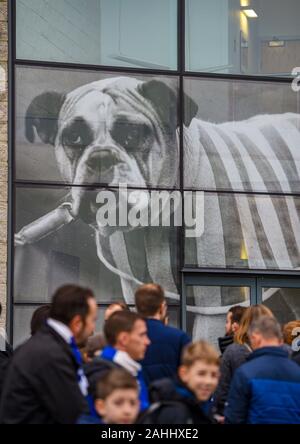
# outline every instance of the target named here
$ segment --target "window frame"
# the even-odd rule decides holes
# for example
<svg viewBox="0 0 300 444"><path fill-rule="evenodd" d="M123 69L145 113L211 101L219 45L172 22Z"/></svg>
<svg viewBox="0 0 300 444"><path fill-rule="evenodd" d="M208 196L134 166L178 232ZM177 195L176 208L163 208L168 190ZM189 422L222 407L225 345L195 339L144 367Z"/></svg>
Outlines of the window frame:
<svg viewBox="0 0 300 444"><path fill-rule="evenodd" d="M184 88L184 78L192 77L197 78L235 80L247 80L255 82L291 83L292 78L276 76L233 74L198 72L187 71L185 65L185 43L186 37L185 32L186 26L185 19L186 4L185 0L177 0L177 70L166 70L94 65L71 63L48 62L29 60L20 60L16 58L16 0L10 0L8 4L9 55L8 84L8 129L9 133L8 140L8 167L9 171L8 178L8 235L7 240L8 244L7 291L8 299L7 322L9 338L13 342L13 315L14 305L23 304L14 302L14 244L13 240L15 223L15 190L18 185L32 185L31 181L16 181L14 164L15 158L14 152L15 148L15 110L16 106L15 69L19 66L54 68L67 68L85 70L90 70L115 73L142 74L165 76L174 76L178 77L179 91L178 101L179 129L180 133L179 142L180 167L179 171L180 193L184 192L183 138ZM221 273L225 276L243 277L246 275L250 276L254 274L275 276L285 278L290 277L295 278L300 277L300 271L283 271L231 269L204 269L197 267L190 269L185 268L184 251L184 227L178 227L180 233L179 238L179 259L178 274L180 285L180 309L181 327L185 329L185 302L184 289L186 273L196 273L200 276L205 276L214 281L216 275ZM182 204L182 217L184 214L184 209Z"/></svg>

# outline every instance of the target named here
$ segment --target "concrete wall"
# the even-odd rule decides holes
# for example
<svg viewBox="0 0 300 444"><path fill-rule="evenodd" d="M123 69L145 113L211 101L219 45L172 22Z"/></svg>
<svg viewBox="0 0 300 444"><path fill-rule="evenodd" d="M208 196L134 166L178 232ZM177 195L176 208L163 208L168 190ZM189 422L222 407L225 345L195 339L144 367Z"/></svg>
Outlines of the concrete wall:
<svg viewBox="0 0 300 444"><path fill-rule="evenodd" d="M7 82L8 37L7 28L7 0L0 0L0 300L3 310L0 322L0 328L5 327L6 311L6 288L7 266L7 194L8 156L7 111L7 103L8 99Z"/></svg>

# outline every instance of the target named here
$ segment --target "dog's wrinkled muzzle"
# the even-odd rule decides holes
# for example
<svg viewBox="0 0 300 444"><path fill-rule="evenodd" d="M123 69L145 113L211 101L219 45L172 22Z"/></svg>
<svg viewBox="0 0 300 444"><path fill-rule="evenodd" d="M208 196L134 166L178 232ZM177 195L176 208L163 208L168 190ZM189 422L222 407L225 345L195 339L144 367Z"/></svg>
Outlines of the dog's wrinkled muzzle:
<svg viewBox="0 0 300 444"><path fill-rule="evenodd" d="M95 223L97 210L102 204L97 202L97 196L102 186L106 188L113 187L117 191L120 184L137 184L137 187L141 186L144 187L145 182L134 160L114 147L94 147L87 151L78 164L73 182L77 186L73 186L71 191L72 201L72 215L76 218L78 217L88 224ZM135 192L132 196L132 202L128 202L129 206L136 204L144 208L145 204L138 195L140 192ZM93 188L88 187L89 184L93 184Z"/></svg>

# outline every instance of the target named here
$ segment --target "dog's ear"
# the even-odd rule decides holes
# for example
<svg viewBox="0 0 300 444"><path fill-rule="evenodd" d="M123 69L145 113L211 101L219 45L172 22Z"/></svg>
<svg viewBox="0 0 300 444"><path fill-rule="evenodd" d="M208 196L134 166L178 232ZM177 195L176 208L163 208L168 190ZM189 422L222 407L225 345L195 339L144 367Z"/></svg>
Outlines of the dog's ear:
<svg viewBox="0 0 300 444"><path fill-rule="evenodd" d="M164 82L160 80L153 79L140 85L138 88L141 95L152 103L159 114L160 117L165 125L176 128L178 125L178 89L174 84L174 82ZM192 119L196 116L198 109L197 104L189 97L185 95L184 98L184 125L188 127Z"/></svg>
<svg viewBox="0 0 300 444"><path fill-rule="evenodd" d="M49 143L54 145L58 127L58 118L60 110L66 95L55 92L46 92L33 99L27 110L25 120L25 131L27 140L33 143L35 138L34 129L35 127L39 136L44 143Z"/></svg>

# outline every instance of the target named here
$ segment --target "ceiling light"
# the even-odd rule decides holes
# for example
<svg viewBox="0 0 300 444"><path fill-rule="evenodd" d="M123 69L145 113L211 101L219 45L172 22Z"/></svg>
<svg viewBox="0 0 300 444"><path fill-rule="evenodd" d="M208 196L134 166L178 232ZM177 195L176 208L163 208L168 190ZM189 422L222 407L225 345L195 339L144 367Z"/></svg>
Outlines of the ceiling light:
<svg viewBox="0 0 300 444"><path fill-rule="evenodd" d="M254 9L250 9L247 7L242 7L242 12L249 18L257 18L258 16Z"/></svg>

